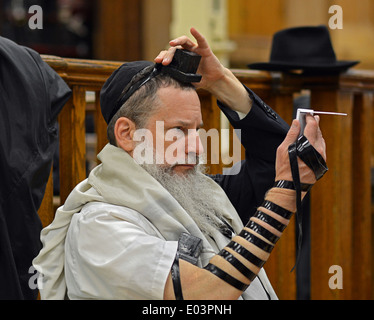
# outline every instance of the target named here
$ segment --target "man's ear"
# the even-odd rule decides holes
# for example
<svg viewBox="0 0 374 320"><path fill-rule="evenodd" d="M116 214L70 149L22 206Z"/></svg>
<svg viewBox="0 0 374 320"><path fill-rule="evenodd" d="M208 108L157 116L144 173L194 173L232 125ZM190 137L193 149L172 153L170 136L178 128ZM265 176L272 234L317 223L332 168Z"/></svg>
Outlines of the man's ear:
<svg viewBox="0 0 374 320"><path fill-rule="evenodd" d="M132 154L133 151L135 147L135 141L133 141L133 137L136 129L135 123L131 120L125 117L121 117L115 122L114 132L117 143L117 145L130 154Z"/></svg>

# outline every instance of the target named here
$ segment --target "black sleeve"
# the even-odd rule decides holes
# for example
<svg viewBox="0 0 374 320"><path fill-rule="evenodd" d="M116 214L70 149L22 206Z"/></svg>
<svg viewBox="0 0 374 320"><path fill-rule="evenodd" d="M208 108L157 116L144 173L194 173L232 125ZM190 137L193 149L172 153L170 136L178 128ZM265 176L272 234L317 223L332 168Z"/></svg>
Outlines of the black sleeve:
<svg viewBox="0 0 374 320"><path fill-rule="evenodd" d="M244 224L247 223L249 218L254 214L256 209L262 202L266 191L271 187L274 182L275 174L275 163L276 151L288 132L289 126L278 114L267 105L253 92L250 89L246 88L253 102L251 111L242 119L239 118L237 112L233 111L219 102L217 103L230 122L234 129L240 129L240 139L245 151L245 160L235 164L232 168L224 170L223 174L211 176L224 190L232 203L236 209Z"/></svg>

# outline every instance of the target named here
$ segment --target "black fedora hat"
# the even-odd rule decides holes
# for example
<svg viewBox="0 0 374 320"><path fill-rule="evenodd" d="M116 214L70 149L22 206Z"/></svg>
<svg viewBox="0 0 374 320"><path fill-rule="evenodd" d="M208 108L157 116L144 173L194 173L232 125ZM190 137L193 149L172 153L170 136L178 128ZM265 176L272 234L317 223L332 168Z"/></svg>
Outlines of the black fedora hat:
<svg viewBox="0 0 374 320"><path fill-rule="evenodd" d="M254 63L248 65L249 68L258 70L277 71L282 71L301 70L305 72L329 72L333 73L343 71L359 63L359 61L338 61L332 46L330 35L326 26L309 26L289 28L280 31L274 34L273 39L270 58L270 62Z"/></svg>

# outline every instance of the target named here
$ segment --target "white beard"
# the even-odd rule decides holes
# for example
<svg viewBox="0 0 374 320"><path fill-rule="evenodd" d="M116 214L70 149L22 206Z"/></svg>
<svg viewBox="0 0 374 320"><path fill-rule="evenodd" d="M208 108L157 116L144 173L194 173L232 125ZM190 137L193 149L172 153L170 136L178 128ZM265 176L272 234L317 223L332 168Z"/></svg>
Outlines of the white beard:
<svg viewBox="0 0 374 320"><path fill-rule="evenodd" d="M175 198L191 217L199 227L203 234L208 235L212 235L214 230L220 229L224 226L222 222L223 219L221 214L219 214L219 210L215 210L216 204L210 193L210 186L207 182L204 176L205 167L200 164L196 165L195 168L190 170L184 174L176 174L173 170L173 166L163 166L155 164L141 164L142 167L151 175Z"/></svg>

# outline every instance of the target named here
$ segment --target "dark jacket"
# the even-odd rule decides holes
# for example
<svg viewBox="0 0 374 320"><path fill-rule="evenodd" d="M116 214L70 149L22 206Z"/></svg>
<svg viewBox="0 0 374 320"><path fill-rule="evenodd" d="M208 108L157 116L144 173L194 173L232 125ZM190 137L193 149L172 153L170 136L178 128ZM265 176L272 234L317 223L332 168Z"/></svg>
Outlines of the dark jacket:
<svg viewBox="0 0 374 320"><path fill-rule="evenodd" d="M275 165L276 151L278 147L284 139L289 129L289 125L254 93L248 87L247 90L252 99L253 103L252 109L246 117L240 120L237 113L218 102L219 106L229 120L234 129L240 129L241 133L241 143L245 150L245 160L238 163L230 170L236 170L235 166L240 165L240 170L238 174L232 174L216 175L212 177L225 191L238 213L244 225L248 222L249 218L255 213L256 209L263 201L265 193L272 187L275 177Z"/></svg>
<svg viewBox="0 0 374 320"><path fill-rule="evenodd" d="M40 233L42 226L37 211L41 203L50 171L53 155L57 145L58 131L56 119L63 106L70 96L71 92L66 84L41 58L38 53L28 48L20 46L7 39L0 37L0 214L0 299L34 299L38 295L30 278L36 273L32 268L32 261L41 248Z"/></svg>

